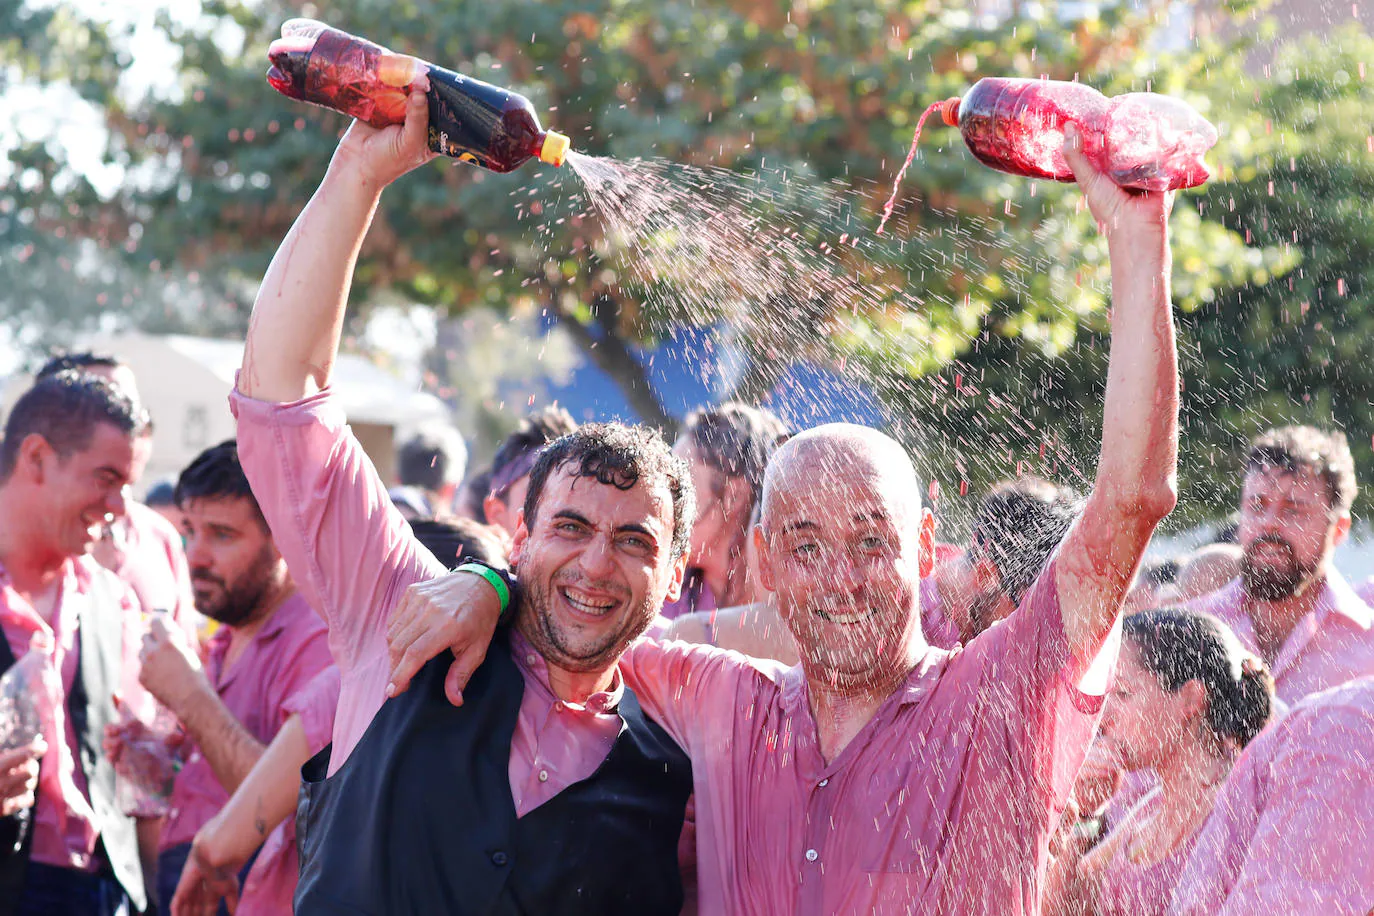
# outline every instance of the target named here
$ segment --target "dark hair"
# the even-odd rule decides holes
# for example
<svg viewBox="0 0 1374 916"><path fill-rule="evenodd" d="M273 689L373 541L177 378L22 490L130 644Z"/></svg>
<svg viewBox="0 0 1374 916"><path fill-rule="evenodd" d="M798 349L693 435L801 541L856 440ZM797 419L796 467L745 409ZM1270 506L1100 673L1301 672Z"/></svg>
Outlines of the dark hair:
<svg viewBox="0 0 1374 916"><path fill-rule="evenodd" d="M397 470L401 485L418 487L430 491L438 491L448 484L457 484L463 477L467 460L467 448L460 434L453 427L436 425L423 429L403 444L397 451Z"/></svg>
<svg viewBox="0 0 1374 916"><path fill-rule="evenodd" d="M629 426L613 423L587 424L553 442L540 452L530 474L530 483L524 506L526 525L533 526L546 480L556 470L567 467L574 476L594 479L601 484L627 491L641 483L650 489L662 485L671 495L673 512L672 557L677 558L686 552L695 513L695 496L687 463L674 454L657 431L641 426Z"/></svg>
<svg viewBox="0 0 1374 916"><path fill-rule="evenodd" d="M460 504L454 508L466 513L473 518L482 523L488 523L483 502L491 487L492 473L489 466L471 474L460 490L458 497Z"/></svg>
<svg viewBox="0 0 1374 916"><path fill-rule="evenodd" d="M61 459L65 459L89 446L98 423L107 423L131 437L140 436L148 424L148 413L116 386L101 377L64 371L41 379L19 398L10 411L0 443L0 480L7 480L13 471L23 442L29 435L40 435Z"/></svg>
<svg viewBox="0 0 1374 916"><path fill-rule="evenodd" d="M1176 581L1180 568L1179 560L1168 558L1144 564L1141 569L1138 576L1139 580L1148 583L1152 586L1157 587L1170 584Z"/></svg>
<svg viewBox="0 0 1374 916"><path fill-rule="evenodd" d="M128 366L112 354L98 353L88 350L58 352L49 358L37 372L36 382L65 371L72 371L83 373L90 369L99 368L113 369Z"/></svg>
<svg viewBox="0 0 1374 916"><path fill-rule="evenodd" d="M175 502L179 508L184 508L189 501L201 499L248 499L265 529L266 523L248 480L242 469L237 452L236 440L228 439L203 451L180 473L174 492Z"/></svg>
<svg viewBox="0 0 1374 916"><path fill-rule="evenodd" d="M1252 443L1247 458L1246 473L1268 470L1277 470L1290 473L1309 473L1321 478L1327 489L1329 506L1344 513L1349 512L1357 493L1353 458L1345 434L1339 431L1328 432L1309 426L1288 426L1269 430Z"/></svg>
<svg viewBox="0 0 1374 916"><path fill-rule="evenodd" d="M1003 591L1013 603L1018 603L1039 575L1054 550L1067 532L1077 514L1079 496L1072 489L1035 476L1027 476L998 483L979 504L973 524L972 539L987 559L997 568Z"/></svg>
<svg viewBox="0 0 1374 916"><path fill-rule="evenodd" d="M176 506L175 481L163 480L151 486L146 493L143 501L148 507L167 506Z"/></svg>
<svg viewBox="0 0 1374 916"><path fill-rule="evenodd" d="M1226 625L1211 615L1175 608L1146 611L1126 617L1123 632L1145 669L1155 676L1166 691L1175 692L1191 681L1199 681L1207 694L1206 724L1218 738L1244 748L1268 722L1274 709L1274 686L1272 677L1260 659L1246 651Z"/></svg>
<svg viewBox="0 0 1374 916"><path fill-rule="evenodd" d="M445 519L423 518L410 521L411 528L417 539L442 563L450 570L469 558L492 567L508 567L509 539L502 530L464 518L451 518Z"/></svg>
<svg viewBox="0 0 1374 916"><path fill-rule="evenodd" d="M565 408L549 406L528 414L517 429L506 438L494 455L490 470L490 493L502 499L513 483L530 472L537 454L546 444L575 431L579 426Z"/></svg>
<svg viewBox="0 0 1374 916"><path fill-rule="evenodd" d="M761 500L766 466L775 451L790 436L790 431L780 418L766 410L737 402L726 402L716 407L700 409L691 413L685 422L681 435L692 444L706 464L730 478L744 478L750 486L752 505L757 505Z"/></svg>

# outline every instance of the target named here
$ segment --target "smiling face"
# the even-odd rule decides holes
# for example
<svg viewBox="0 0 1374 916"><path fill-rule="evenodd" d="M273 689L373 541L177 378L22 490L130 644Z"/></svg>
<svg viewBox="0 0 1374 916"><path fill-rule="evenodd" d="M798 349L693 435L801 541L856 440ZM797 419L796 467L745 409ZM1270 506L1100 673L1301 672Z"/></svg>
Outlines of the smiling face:
<svg viewBox="0 0 1374 916"><path fill-rule="evenodd" d="M100 538L105 523L124 514L127 489L133 474L136 457L133 437L112 424L101 422L94 425L87 447L73 451L65 457L59 455L38 435L31 436L39 484L38 499L43 504L42 527L49 549L64 556L75 556L89 551Z"/></svg>
<svg viewBox="0 0 1374 916"><path fill-rule="evenodd" d="M1319 476L1307 471L1289 471L1281 469L1260 469L1247 474L1243 488L1238 540L1242 548L1241 575L1248 594L1259 600L1278 601L1297 594L1322 577L1336 545L1343 539L1350 526L1350 517L1333 509L1326 486Z"/></svg>
<svg viewBox="0 0 1374 916"><path fill-rule="evenodd" d="M929 512L921 508L914 473L899 445L869 430L843 427L833 433L799 437L778 453L770 470L762 524L756 533L763 584L775 593L778 606L799 644L804 664L838 688L859 688L889 681L909 670L920 644L918 582L933 566L934 522Z"/></svg>
<svg viewBox="0 0 1374 916"><path fill-rule="evenodd" d="M678 596L687 557L672 558L671 546L674 523L672 498L666 487L637 482L626 491L560 467L552 472L543 485L535 518L518 523L511 554L525 596L516 618L519 629L550 665L572 673L601 672L614 666L628 644L644 632L666 600Z"/></svg>

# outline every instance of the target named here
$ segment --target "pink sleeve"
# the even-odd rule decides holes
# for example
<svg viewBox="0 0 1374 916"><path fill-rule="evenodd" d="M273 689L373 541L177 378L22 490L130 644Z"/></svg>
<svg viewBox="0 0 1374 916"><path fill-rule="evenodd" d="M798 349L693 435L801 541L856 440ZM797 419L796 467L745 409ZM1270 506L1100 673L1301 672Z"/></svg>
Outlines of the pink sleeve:
<svg viewBox="0 0 1374 916"><path fill-rule="evenodd" d="M645 638L633 643L621 660L621 672L646 714L666 730L691 757L705 749L702 725L730 723L736 718L741 691L758 679L780 674L785 668L779 663L752 659L739 653L710 646L674 641L660 642Z"/></svg>
<svg viewBox="0 0 1374 916"><path fill-rule="evenodd" d="M315 677L305 688L288 699L285 708L288 714L299 715L311 755L315 755L330 742L341 689L340 669L331 665Z"/></svg>
<svg viewBox="0 0 1374 916"><path fill-rule="evenodd" d="M1374 716L1367 710L1317 705L1298 714L1307 718L1296 740L1288 740L1269 765L1266 801L1241 869L1221 911L1232 916L1252 916L1256 913L1320 912L1330 914L1367 914L1374 903L1374 820L1374 781L1370 774L1374 767Z"/></svg>
<svg viewBox="0 0 1374 916"><path fill-rule="evenodd" d="M977 664L980 702L1003 725L994 731L1007 746L1001 750L1014 760L1034 761L1036 782L1048 790L1056 808L1063 806L1095 729L1104 698L1081 693L1073 679L1077 667L1065 632L1053 558L1028 590L1015 613L971 641L961 656L955 656L952 665Z"/></svg>
<svg viewBox="0 0 1374 916"><path fill-rule="evenodd" d="M278 404L247 398L235 389L229 403L238 423L237 441L240 460L277 545L305 599L326 618L333 656L345 673L386 656L385 630L388 614L408 585L444 574L444 567L417 542L400 513L392 506L385 485L347 425L345 416L328 389L297 402Z"/></svg>

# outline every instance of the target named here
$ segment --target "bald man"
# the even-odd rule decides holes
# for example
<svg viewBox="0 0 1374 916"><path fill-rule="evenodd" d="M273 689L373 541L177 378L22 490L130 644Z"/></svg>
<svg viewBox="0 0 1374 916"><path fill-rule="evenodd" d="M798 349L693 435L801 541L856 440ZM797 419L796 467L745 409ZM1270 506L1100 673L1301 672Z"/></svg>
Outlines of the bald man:
<svg viewBox="0 0 1374 916"><path fill-rule="evenodd" d="M1079 689L1095 660L1111 662L1119 608L1153 530L1173 506L1177 439L1177 367L1170 306L1167 196L1127 194L1067 151L1112 253L1113 312L1101 455L1093 491L1062 545L1011 615L959 650L929 648L920 629L919 582L933 567L934 527L911 462L901 445L874 430L844 425L819 427L787 442L768 466L761 523L755 530L763 580L798 643L802 662L791 670L706 646L642 641L629 649L621 669L637 697L693 758L701 913L1038 913L1047 841L1096 723L1102 696ZM495 604L475 576L463 576L440 601L409 595L393 623L394 687L402 690L422 662L452 647L460 682L479 657L495 625Z"/></svg>

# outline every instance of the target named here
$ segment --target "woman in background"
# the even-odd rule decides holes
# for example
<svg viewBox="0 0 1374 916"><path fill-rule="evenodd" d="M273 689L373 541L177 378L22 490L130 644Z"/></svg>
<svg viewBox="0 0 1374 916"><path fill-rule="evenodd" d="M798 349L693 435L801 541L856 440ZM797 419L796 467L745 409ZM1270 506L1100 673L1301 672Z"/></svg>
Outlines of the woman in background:
<svg viewBox="0 0 1374 916"><path fill-rule="evenodd" d="M1139 801L1112 832L1097 843L1086 822L1069 825L1045 888L1047 913L1151 916L1167 912L1172 890L1238 754L1268 723L1273 706L1273 680L1261 661L1243 648L1229 628L1212 616L1180 609L1148 611L1127 617L1115 685L1107 700L1098 741L1106 744L1128 772L1152 768L1159 776L1159 786Z"/></svg>

